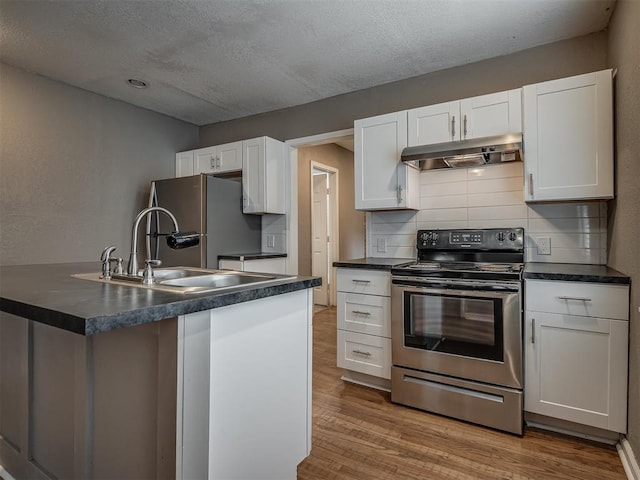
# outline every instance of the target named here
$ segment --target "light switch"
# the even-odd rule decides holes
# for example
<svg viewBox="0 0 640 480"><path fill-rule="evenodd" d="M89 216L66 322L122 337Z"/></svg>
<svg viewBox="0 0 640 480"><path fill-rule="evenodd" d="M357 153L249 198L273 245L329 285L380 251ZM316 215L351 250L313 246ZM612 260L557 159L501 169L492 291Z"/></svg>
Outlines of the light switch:
<svg viewBox="0 0 640 480"><path fill-rule="evenodd" d="M275 237L273 234L269 234L266 236L267 242L267 247L271 247L271 248L275 246Z"/></svg>
<svg viewBox="0 0 640 480"><path fill-rule="evenodd" d="M387 251L387 243L385 238L378 238L377 241L377 252L380 253L386 253Z"/></svg>

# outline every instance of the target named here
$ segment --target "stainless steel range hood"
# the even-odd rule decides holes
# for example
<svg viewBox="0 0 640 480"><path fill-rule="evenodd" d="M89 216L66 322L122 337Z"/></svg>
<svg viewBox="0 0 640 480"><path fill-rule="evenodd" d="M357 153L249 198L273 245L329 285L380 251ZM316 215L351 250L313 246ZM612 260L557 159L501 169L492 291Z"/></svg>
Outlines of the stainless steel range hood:
<svg viewBox="0 0 640 480"><path fill-rule="evenodd" d="M455 168L474 167L491 164L522 160L522 134L507 134L509 135L478 138L467 140L441 143L421 146L407 147L402 151L401 160L423 170L428 170L442 168Z"/></svg>

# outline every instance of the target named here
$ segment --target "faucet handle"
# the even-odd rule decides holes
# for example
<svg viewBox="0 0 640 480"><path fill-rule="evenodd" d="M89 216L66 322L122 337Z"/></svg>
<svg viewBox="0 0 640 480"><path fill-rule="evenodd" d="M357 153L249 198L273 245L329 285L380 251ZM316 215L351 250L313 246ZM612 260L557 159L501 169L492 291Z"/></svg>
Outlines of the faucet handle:
<svg viewBox="0 0 640 480"><path fill-rule="evenodd" d="M121 275L124 273L123 266L123 259L122 257L119 257L115 258L110 258L109 260L110 262L116 264L112 273L116 274Z"/></svg>
<svg viewBox="0 0 640 480"><path fill-rule="evenodd" d="M145 267L143 271L143 284L148 285L153 284L154 282L153 266L161 266L161 260L151 259L145 259Z"/></svg>

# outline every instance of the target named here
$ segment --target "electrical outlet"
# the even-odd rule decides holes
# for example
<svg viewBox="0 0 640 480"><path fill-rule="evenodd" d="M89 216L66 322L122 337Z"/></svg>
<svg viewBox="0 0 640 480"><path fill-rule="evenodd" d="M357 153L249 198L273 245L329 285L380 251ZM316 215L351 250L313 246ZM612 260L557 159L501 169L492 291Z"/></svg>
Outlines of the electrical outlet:
<svg viewBox="0 0 640 480"><path fill-rule="evenodd" d="M377 252L379 253L383 253L387 252L387 243L385 238L378 238L377 241Z"/></svg>
<svg viewBox="0 0 640 480"><path fill-rule="evenodd" d="M550 237L540 237L536 238L537 249L537 253L540 255L550 255L551 253Z"/></svg>
<svg viewBox="0 0 640 480"><path fill-rule="evenodd" d="M268 234L266 237L267 243L267 247L269 247L273 248L275 245L275 236L271 234Z"/></svg>

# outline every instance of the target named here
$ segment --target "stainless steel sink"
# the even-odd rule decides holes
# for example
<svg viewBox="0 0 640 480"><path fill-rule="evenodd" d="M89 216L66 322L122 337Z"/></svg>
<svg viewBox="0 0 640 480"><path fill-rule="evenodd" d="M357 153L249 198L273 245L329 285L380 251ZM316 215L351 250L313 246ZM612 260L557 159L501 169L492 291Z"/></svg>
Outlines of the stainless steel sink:
<svg viewBox="0 0 640 480"><path fill-rule="evenodd" d="M180 287L197 287L217 289L234 287L249 284L265 282L278 278L273 275L248 273L240 272L230 271L227 272L195 276L187 276L179 278L166 279L160 281L156 280L159 284Z"/></svg>
<svg viewBox="0 0 640 480"><path fill-rule="evenodd" d="M260 285L287 279L294 278L293 276L224 270L218 270L190 267L170 267L154 269L154 283L149 285L142 284L142 276L114 275L112 279L107 280L100 278L100 273L80 274L72 275L73 277L82 279L141 288L187 294L207 293L253 285Z"/></svg>

